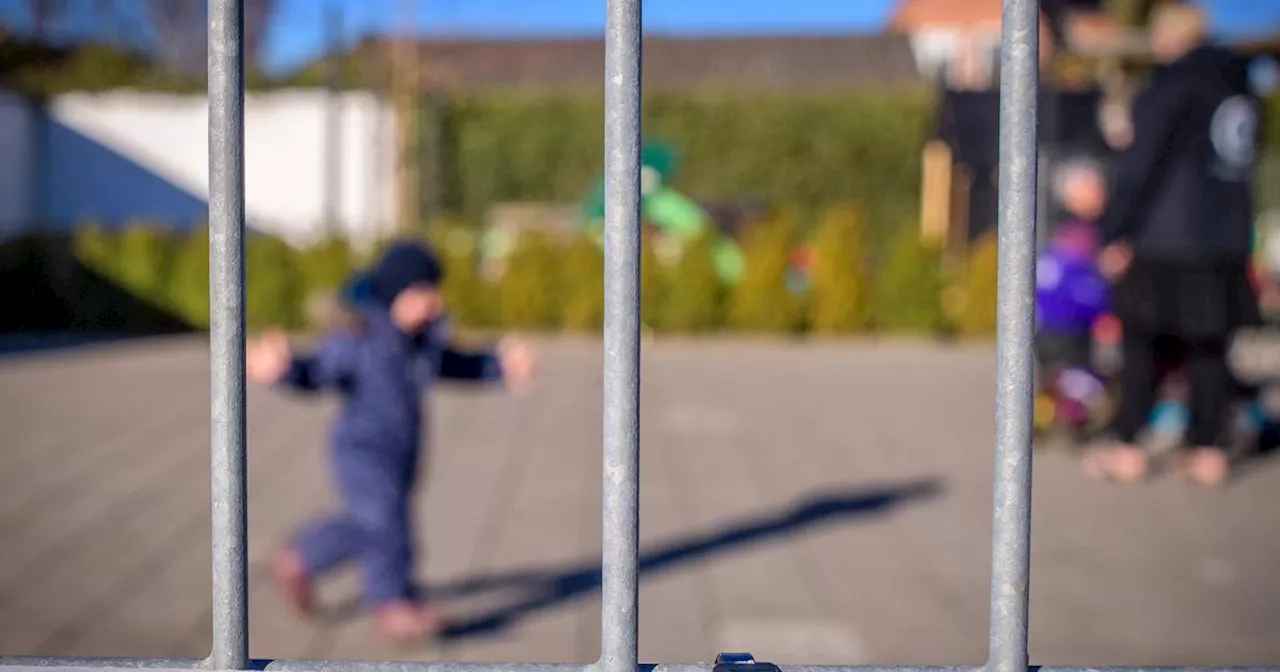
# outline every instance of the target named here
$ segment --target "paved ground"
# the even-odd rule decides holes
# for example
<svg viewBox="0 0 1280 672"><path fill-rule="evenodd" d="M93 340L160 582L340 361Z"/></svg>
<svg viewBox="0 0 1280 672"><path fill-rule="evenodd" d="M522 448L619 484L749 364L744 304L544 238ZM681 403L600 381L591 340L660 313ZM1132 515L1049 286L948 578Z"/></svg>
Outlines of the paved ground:
<svg viewBox="0 0 1280 672"><path fill-rule="evenodd" d="M986 650L993 363L990 352L917 346L661 345L647 348L644 385L642 652L646 659L702 660L721 650L748 650L777 662L980 663ZM339 576L324 588L329 611L319 623L301 624L282 608L264 574L264 563L294 527L328 506L322 444L330 403L297 401L255 388L249 414L252 654L261 657L410 658L465 660L592 660L598 652L598 555L600 546L599 351L593 344L547 344L542 387L524 398L457 389L441 394L435 406L437 436L419 509L428 584L460 623L445 644L407 653L381 647L349 608L356 576ZM209 649L207 353L199 341L178 340L12 355L0 362L0 652L92 655L201 656ZM1280 463L1262 463L1226 491L1205 493L1166 479L1136 490L1089 483L1064 456L1050 453L1036 463L1031 648L1035 662L1069 664L1274 664L1280 661Z"/></svg>

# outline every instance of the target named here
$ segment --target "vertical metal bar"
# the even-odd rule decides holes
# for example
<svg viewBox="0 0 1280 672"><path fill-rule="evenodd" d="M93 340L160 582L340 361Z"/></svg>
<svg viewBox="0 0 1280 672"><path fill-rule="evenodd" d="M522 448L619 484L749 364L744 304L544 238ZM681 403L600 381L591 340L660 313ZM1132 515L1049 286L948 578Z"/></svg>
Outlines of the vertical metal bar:
<svg viewBox="0 0 1280 672"><path fill-rule="evenodd" d="M1037 0L1003 0L1000 100L999 199L998 235L999 251L997 310L996 432L993 513L993 536L990 633L988 672L1023 672L1027 669L1028 601L1032 469L1031 444L1032 405L1036 195L1037 191L1037 138L1039 10Z"/></svg>
<svg viewBox="0 0 1280 672"><path fill-rule="evenodd" d="M603 595L601 672L635 672L638 664L638 539L639 479L640 297L641 0L606 0L605 71L605 186L604 281L605 286L603 424Z"/></svg>
<svg viewBox="0 0 1280 672"><path fill-rule="evenodd" d="M209 58L208 62L211 355L212 543L213 572L212 603L213 645L210 662L215 670L247 669L248 659L247 629L245 367L244 204L244 161L243 0L211 0L209 4Z"/></svg>

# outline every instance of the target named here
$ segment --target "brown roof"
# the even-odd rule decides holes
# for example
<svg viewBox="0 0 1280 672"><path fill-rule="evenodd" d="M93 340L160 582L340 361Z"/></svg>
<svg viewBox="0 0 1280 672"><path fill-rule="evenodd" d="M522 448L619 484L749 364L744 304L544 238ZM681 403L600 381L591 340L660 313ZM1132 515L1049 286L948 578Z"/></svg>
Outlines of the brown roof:
<svg viewBox="0 0 1280 672"><path fill-rule="evenodd" d="M890 28L897 30L913 30L928 25L968 25L987 22L1000 22L1002 14L1002 0L901 0L889 21Z"/></svg>
<svg viewBox="0 0 1280 672"><path fill-rule="evenodd" d="M918 81L919 77L907 37L897 34L793 37L676 38L662 37L646 38L643 45L645 86L650 90L676 90L698 88L840 89L866 85L901 84ZM599 38L525 40L433 39L419 43L425 79L453 88L597 88L603 81L604 42Z"/></svg>
<svg viewBox="0 0 1280 672"><path fill-rule="evenodd" d="M985 30L998 30L1002 20L1002 0L901 0L889 22L890 30L909 33L927 27L948 27L966 30L978 28ZM1042 10L1040 22L1041 40L1043 44L1051 37L1047 18Z"/></svg>
<svg viewBox="0 0 1280 672"><path fill-rule="evenodd" d="M1094 46L1116 41L1122 38L1125 28L1112 14L1100 11L1093 12L1077 12L1069 14L1065 18L1064 27L1070 44L1076 48L1088 48Z"/></svg>

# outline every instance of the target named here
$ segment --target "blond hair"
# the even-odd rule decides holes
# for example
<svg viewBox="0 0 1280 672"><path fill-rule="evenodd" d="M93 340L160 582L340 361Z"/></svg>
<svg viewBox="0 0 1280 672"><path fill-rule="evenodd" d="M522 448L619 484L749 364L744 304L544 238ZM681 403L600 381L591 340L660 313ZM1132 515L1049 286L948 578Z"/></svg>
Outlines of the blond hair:
<svg viewBox="0 0 1280 672"><path fill-rule="evenodd" d="M1153 37L1183 45L1188 48L1204 40L1207 33L1208 18L1205 11L1198 6L1182 2L1165 2L1157 5L1153 12L1151 22L1151 32Z"/></svg>

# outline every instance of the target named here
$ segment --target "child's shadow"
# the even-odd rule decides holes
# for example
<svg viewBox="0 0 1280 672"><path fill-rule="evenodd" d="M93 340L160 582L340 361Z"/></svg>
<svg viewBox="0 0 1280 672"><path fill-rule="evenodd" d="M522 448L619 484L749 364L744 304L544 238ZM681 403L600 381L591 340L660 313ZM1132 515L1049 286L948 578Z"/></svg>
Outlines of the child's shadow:
<svg viewBox="0 0 1280 672"><path fill-rule="evenodd" d="M774 515L737 522L717 530L676 538L641 551L639 565L641 577L710 555L729 551L768 539L794 533L813 526L845 519L884 513L904 503L936 497L942 490L941 482L935 478L847 492L820 493L810 497L797 506ZM479 616L464 618L449 624L441 637L452 640L498 633L531 613L551 608L601 588L602 570L599 562L585 562L575 566L484 575L426 588L423 594L433 601L458 600L489 592L516 591L521 597ZM359 611L357 602L345 602L327 610L325 620L336 621L352 618Z"/></svg>

